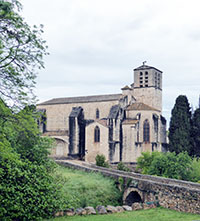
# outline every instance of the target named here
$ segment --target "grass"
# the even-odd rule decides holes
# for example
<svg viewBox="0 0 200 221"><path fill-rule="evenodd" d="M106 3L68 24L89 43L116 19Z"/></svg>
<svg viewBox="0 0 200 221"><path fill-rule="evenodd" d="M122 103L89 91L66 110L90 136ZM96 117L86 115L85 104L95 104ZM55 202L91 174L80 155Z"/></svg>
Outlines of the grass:
<svg viewBox="0 0 200 221"><path fill-rule="evenodd" d="M162 208L156 208L154 209L144 210L129 212L120 213L107 215L96 215L84 216L64 217L52 219L50 220L54 221L104 221L153 221L200 221L200 215L191 214L179 212Z"/></svg>
<svg viewBox="0 0 200 221"><path fill-rule="evenodd" d="M73 170L65 167L59 166L58 169L58 173L62 175L65 179L62 190L65 198L65 208L76 208L90 206L96 207L98 205L119 205L121 198L121 194L117 188L113 179L103 177L101 174L95 173L88 173L76 170Z"/></svg>

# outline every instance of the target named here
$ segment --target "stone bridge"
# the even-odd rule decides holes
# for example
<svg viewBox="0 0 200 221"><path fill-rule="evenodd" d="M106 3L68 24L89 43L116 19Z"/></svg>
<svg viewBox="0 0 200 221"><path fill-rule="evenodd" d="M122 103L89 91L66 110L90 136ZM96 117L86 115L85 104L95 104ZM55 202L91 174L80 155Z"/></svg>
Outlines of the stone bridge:
<svg viewBox="0 0 200 221"><path fill-rule="evenodd" d="M99 167L95 165L89 164L84 162L69 160L56 160L57 163L72 168L82 170L89 172L98 172L106 176L114 178L119 186L124 191L123 198L124 203L131 206L134 202L138 202L150 204L156 204L162 206L162 207L184 212L187 212L200 214L200 184L196 183L178 180L139 174L131 172L127 172L111 169Z"/></svg>

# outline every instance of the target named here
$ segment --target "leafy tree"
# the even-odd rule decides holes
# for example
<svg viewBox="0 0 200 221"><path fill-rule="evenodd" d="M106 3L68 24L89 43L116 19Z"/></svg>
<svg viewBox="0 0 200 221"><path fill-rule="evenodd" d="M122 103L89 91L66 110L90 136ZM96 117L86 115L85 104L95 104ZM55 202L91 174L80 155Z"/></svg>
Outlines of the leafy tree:
<svg viewBox="0 0 200 221"><path fill-rule="evenodd" d="M188 154L187 152L183 152L177 155L176 154L175 152L160 153L154 154L153 155L154 151L151 155L148 151L148 156L151 156L151 161L149 161L150 157L146 158L147 154L144 153L137 162L139 162L144 161L142 162L144 163L138 165L142 170L142 172L147 174L166 177L167 178L171 178L185 180L191 180L192 164L192 160ZM143 162L147 161L147 165Z"/></svg>
<svg viewBox="0 0 200 221"><path fill-rule="evenodd" d="M52 141L48 138L40 137L37 127L35 111L33 107L28 107L17 113L12 113L8 107L0 100L0 111L2 115L4 111L6 116L10 113L9 120L0 119L0 131L1 129L0 138L0 202L1 206L0 211L0 219L3 220L38 220L36 219L51 217L56 210L64 203L63 198L61 195L61 188L62 180L54 178L54 171L56 167L55 163L48 157Z"/></svg>
<svg viewBox="0 0 200 221"><path fill-rule="evenodd" d="M142 152L141 156L137 158L137 169L140 168L138 169L142 169L142 173L144 174L148 174L149 168L151 166L152 162L156 156L161 154L161 153L156 151L151 153L147 151L148 152Z"/></svg>
<svg viewBox="0 0 200 221"><path fill-rule="evenodd" d="M46 52L47 47L44 40L42 40L41 35L43 31L43 27L42 25L38 28L35 26L31 28L18 13L22 8L20 3L16 0L11 1L5 0L0 0L0 68L0 97L10 106L20 107L27 103L35 98L32 89L34 88L36 75L36 68L43 68L43 56L48 53Z"/></svg>
<svg viewBox="0 0 200 221"><path fill-rule="evenodd" d="M190 154L192 149L191 143L191 113L189 103L187 97L183 95L181 95L177 97L174 107L172 111L170 122L169 133L169 151L173 152L173 151L177 154L181 152L186 151Z"/></svg>
<svg viewBox="0 0 200 221"><path fill-rule="evenodd" d="M192 155L195 156L200 157L200 108L199 108L195 110L193 115L192 118L192 132L191 136L193 141Z"/></svg>
<svg viewBox="0 0 200 221"><path fill-rule="evenodd" d="M9 1L7 0L0 0L0 96L0 206L0 220L36 220L52 216L62 204L61 187L61 180L54 177L55 163L48 158L50 148L52 143L50 139L41 137L37 125L37 114L34 106L29 106L25 105L34 101L34 94L31 92L35 84L36 72L36 68L43 68L43 57L46 53L47 55L45 41L42 40L41 35L43 31L42 26L31 29L29 26L19 14L22 5L16 0Z"/></svg>

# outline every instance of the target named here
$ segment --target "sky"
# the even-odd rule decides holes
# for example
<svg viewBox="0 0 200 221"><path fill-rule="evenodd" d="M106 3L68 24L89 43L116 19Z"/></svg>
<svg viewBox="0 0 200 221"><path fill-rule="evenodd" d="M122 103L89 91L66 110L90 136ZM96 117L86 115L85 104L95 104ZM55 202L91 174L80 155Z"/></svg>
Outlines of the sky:
<svg viewBox="0 0 200 221"><path fill-rule="evenodd" d="M45 58L45 69L39 71L37 80L36 93L40 103L53 98L105 94L121 93L121 88L126 85L133 83L133 69L141 65L143 61L147 61L147 65L155 67L163 72L163 115L169 121L172 109L178 95L186 95L192 107L195 109L198 105L200 90L200 15L199 11L200 5L200 0L168 0L166 1L158 0L59 0L55 1L43 0L21 0L23 7L22 15L29 25L44 24L44 33L43 37L48 43L50 55Z"/></svg>

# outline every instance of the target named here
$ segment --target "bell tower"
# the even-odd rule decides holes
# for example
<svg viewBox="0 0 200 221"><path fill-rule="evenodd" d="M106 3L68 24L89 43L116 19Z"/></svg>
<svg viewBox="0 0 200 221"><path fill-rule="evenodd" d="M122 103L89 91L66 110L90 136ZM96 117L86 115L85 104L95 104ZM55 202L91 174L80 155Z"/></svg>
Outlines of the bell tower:
<svg viewBox="0 0 200 221"><path fill-rule="evenodd" d="M134 69L134 97L136 98L136 102L138 102L143 103L152 107L162 112L162 71L161 71L154 67L146 65L146 62L143 62L143 65L139 67Z"/></svg>

